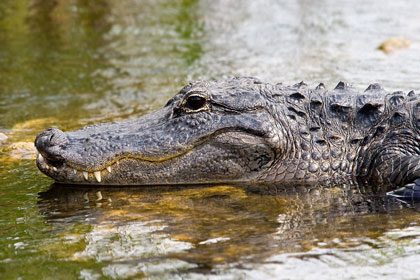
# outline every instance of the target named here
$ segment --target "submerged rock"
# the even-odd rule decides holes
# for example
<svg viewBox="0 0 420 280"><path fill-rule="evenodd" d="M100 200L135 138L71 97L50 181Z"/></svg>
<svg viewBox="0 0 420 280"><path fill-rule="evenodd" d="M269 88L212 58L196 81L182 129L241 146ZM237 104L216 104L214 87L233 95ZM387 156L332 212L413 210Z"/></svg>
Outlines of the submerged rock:
<svg viewBox="0 0 420 280"><path fill-rule="evenodd" d="M8 139L8 136L3 133L0 133L0 142L2 142Z"/></svg>
<svg viewBox="0 0 420 280"><path fill-rule="evenodd" d="M380 50L388 54L394 52L399 49L408 47L411 43L407 40L401 38L395 37L393 37L383 42L378 48Z"/></svg>
<svg viewBox="0 0 420 280"><path fill-rule="evenodd" d="M16 142L11 144L11 145L7 147L8 153L10 157L10 160L29 159L35 159L36 157L36 150L34 144L31 142Z"/></svg>

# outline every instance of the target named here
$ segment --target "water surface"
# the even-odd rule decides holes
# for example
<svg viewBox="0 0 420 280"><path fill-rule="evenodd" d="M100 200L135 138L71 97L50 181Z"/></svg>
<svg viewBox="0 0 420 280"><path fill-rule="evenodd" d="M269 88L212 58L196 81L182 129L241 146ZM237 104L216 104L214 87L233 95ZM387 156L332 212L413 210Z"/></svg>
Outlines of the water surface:
<svg viewBox="0 0 420 280"><path fill-rule="evenodd" d="M36 169L31 143L39 132L49 127L58 127L64 130L80 128L86 124L135 118L160 107L186 83L199 79L203 80L241 75L256 76L265 81L293 84L305 80L311 87L323 81L330 89L342 79L361 90L376 81L389 90L420 90L420 20L420 2L398 0L388 4L381 1L307 1L225 1L67 0L2 0L0 4L0 134L9 137L0 141L0 279L129 279L133 278L182 279L336 279L338 274L345 278L417 279L420 272L420 227L417 206L407 205L379 196L363 196L346 187L328 190L276 192L274 188L256 194L243 186L168 186L148 188L107 188L93 189L55 185ZM387 55L376 48L390 37L400 37L412 42L408 47Z"/></svg>

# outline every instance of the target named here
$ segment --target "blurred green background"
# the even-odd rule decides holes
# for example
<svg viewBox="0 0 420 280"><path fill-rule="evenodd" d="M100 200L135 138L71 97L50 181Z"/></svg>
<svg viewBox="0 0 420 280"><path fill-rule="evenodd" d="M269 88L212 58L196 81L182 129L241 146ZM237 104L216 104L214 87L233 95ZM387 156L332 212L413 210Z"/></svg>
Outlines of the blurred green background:
<svg viewBox="0 0 420 280"><path fill-rule="evenodd" d="M90 189L50 186L53 182L36 170L32 143L36 135L46 128L77 129L87 124L135 118L161 106L185 84L191 81L238 76L256 76L265 81L292 84L303 80L313 87L323 81L330 89L342 79L361 90L376 81L389 90L420 90L420 2L405 0L391 1L287 1L215 0L0 0L0 279L122 279L139 278L166 279L245 279L301 279L305 278L334 279L340 274L345 278L415 279L419 276L420 230L417 210L395 203L350 197L343 189L299 195L295 193L276 195L252 194L239 187L213 186L186 189L173 186L149 189ZM377 48L390 37L406 46L387 53Z"/></svg>

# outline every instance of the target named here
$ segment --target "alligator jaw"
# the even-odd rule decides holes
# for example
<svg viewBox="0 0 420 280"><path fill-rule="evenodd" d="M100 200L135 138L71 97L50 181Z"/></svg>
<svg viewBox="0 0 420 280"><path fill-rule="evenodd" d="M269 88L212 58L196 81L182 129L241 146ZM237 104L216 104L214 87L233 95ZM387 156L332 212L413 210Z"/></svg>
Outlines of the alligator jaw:
<svg viewBox="0 0 420 280"><path fill-rule="evenodd" d="M60 181L60 177L64 178L63 182L68 183L86 183L93 184L102 182L104 177L106 178L110 174L114 171L119 169L120 163L123 162L123 163L128 159L134 160L142 162L154 163L158 163L171 160L177 157L181 156L189 151L188 150L180 154L167 156L167 157L157 159L149 158L143 158L139 156L127 156L113 160L97 170L90 170L78 168L74 168L72 164L64 162L57 166L48 163L48 162L37 149L36 152L37 156L36 163L39 169L45 174L58 181Z"/></svg>
<svg viewBox="0 0 420 280"><path fill-rule="evenodd" d="M37 159L37 166L44 173L59 183L74 184L105 185L137 185L192 184L236 182L248 182L254 180L256 174L254 169L258 166L264 168L269 166L274 158L274 152L263 140L242 132L235 131L218 134L200 141L192 148L187 149L181 153L164 157L146 160L138 156L119 157L102 166L95 170L74 168L71 162L65 160L58 164L47 159L39 152ZM225 139L232 139L232 147L226 149ZM252 161L241 161L241 157L252 158ZM260 153L267 156L259 158ZM224 165L227 161L230 165ZM257 158L253 158L258 153ZM248 146L249 150L244 147Z"/></svg>
<svg viewBox="0 0 420 280"><path fill-rule="evenodd" d="M115 173L134 172L137 165L144 166L144 165L155 166L164 163L174 161L190 152L200 148L204 146L214 138L218 138L220 135L232 133L242 134L239 130L234 132L227 130L221 130L197 140L191 145L184 150L174 154L161 155L157 157L148 157L137 154L129 154L118 156L92 168L71 161L71 157L67 159L64 155L59 162L47 158L47 155L43 156L44 151L41 152L36 150L37 157L36 162L39 169L45 174L58 182L74 184L98 184L117 185L132 184L134 183L114 182L113 177ZM141 185L140 181L138 184Z"/></svg>
<svg viewBox="0 0 420 280"><path fill-rule="evenodd" d="M57 167L49 164L47 162L42 155L42 154L37 151L37 157L36 162L38 167L42 172L51 177L55 179L60 178L66 178L65 181L69 183L71 182L80 183L86 182L93 183L101 183L103 177L110 173L117 168L119 164L119 159L113 162L101 170L90 172L83 170L78 170L64 163Z"/></svg>

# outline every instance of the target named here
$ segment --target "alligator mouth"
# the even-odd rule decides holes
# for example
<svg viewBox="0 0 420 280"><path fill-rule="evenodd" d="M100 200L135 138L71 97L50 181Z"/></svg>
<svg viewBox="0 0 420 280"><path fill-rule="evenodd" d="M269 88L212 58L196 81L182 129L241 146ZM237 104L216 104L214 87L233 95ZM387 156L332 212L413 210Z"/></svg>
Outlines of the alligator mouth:
<svg viewBox="0 0 420 280"><path fill-rule="evenodd" d="M103 181L104 176L110 176L113 171L119 170L121 165L130 160L134 160L147 163L162 163L182 156L192 150L192 148L184 151L184 152L177 154L159 158L147 158L136 155L128 155L115 158L99 169L95 170L82 169L74 166L70 163L62 162L58 164L51 162L47 159L36 149L37 156L36 161L38 168L43 172L55 179L61 177L65 178L66 183L69 180L79 184L82 179L87 183L95 182L100 183Z"/></svg>
<svg viewBox="0 0 420 280"><path fill-rule="evenodd" d="M216 131L197 140L181 151L173 154L162 154L156 157L150 157L138 154L132 154L116 155L101 165L91 168L69 161L65 156L61 156L59 160L50 159L50 155L41 149L37 153L37 158L36 162L38 167L42 172L59 182L78 184L119 184L115 177L122 176L128 172L134 172L135 166L140 165L156 166L159 164L163 164L182 157L203 146L219 136L225 135L230 133L237 134L241 134L253 136L261 136L259 132L245 129L229 128L224 128Z"/></svg>
<svg viewBox="0 0 420 280"><path fill-rule="evenodd" d="M48 175L54 178L65 176L67 178L74 177L70 179L78 178L83 179L88 182L94 178L99 184L102 180L102 177L107 174L111 174L114 169L120 164L120 160L116 160L112 162L104 168L100 170L94 171L78 170L69 165L64 162L58 166L54 166L45 159L42 154L37 151L37 157L36 162L39 169ZM79 179L74 181L80 181Z"/></svg>

